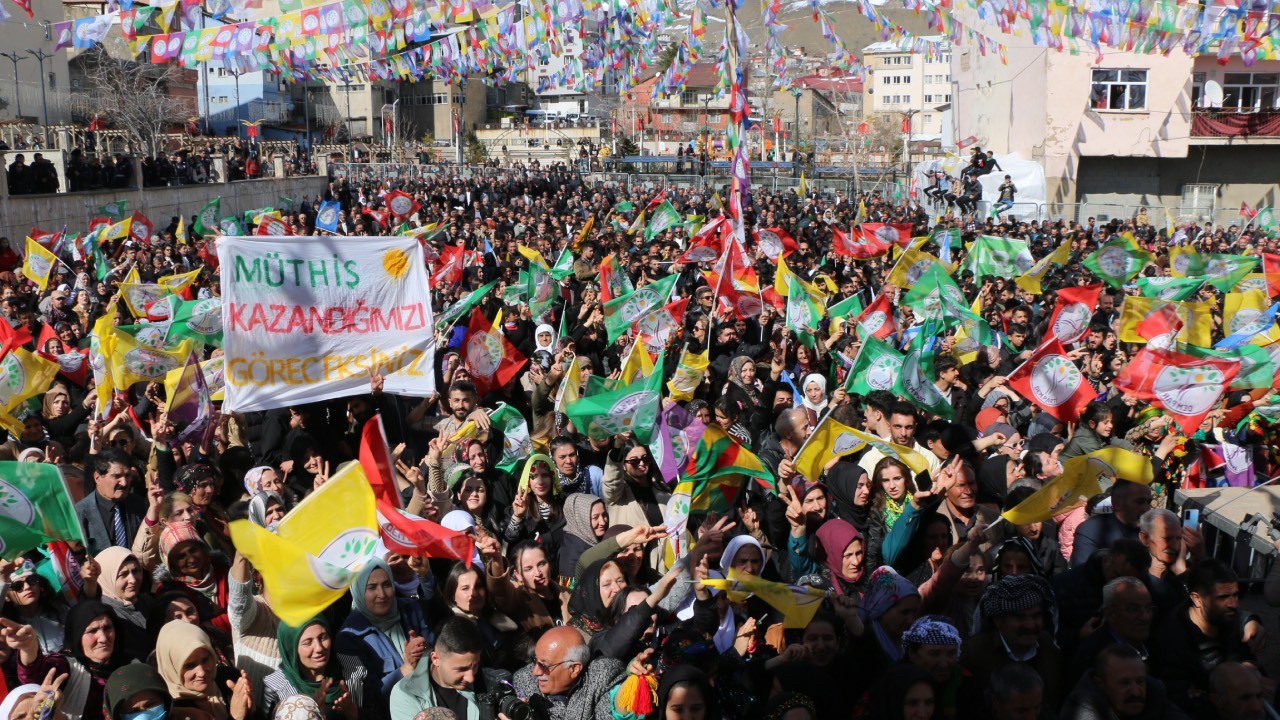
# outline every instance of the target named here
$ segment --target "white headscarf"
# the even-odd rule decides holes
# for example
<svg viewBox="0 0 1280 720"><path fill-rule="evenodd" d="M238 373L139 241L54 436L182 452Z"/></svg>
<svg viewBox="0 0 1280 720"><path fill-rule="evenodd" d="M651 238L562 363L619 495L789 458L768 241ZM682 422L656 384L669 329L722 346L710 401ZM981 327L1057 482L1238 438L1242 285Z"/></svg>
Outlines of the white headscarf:
<svg viewBox="0 0 1280 720"><path fill-rule="evenodd" d="M26 697L36 694L41 690L41 686L37 684L25 684L19 686L8 693L0 704L0 720L7 720L19 702Z"/></svg>
<svg viewBox="0 0 1280 720"><path fill-rule="evenodd" d="M446 514L441 518L440 525L450 530L457 532L465 532L474 528L476 524L475 520L471 513L465 510L455 509ZM483 568L483 563L478 549L476 549L473 556L473 562Z"/></svg>
<svg viewBox="0 0 1280 720"><path fill-rule="evenodd" d="M816 413L822 413L827 407L826 393L827 383L826 377L818 373L811 373L805 377L801 387L802 405ZM816 404L811 402L808 398L807 393L807 388L812 384L816 384L821 388L823 396L821 403Z"/></svg>
<svg viewBox="0 0 1280 720"><path fill-rule="evenodd" d="M554 328L550 325L545 323L537 326L534 337L536 350L543 350L554 355L557 338L557 334ZM551 334L551 339L550 343L545 345L539 340L539 335L546 333Z"/></svg>

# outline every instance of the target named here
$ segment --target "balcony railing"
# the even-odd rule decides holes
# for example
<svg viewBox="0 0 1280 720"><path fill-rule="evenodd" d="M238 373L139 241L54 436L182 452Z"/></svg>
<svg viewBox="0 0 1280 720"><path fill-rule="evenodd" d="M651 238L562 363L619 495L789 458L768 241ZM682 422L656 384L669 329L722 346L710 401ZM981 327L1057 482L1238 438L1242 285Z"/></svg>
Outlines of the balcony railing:
<svg viewBox="0 0 1280 720"><path fill-rule="evenodd" d="M1240 112L1232 108L1193 110L1191 133L1192 138L1247 138L1251 137L1272 138L1280 138L1280 111L1269 110Z"/></svg>

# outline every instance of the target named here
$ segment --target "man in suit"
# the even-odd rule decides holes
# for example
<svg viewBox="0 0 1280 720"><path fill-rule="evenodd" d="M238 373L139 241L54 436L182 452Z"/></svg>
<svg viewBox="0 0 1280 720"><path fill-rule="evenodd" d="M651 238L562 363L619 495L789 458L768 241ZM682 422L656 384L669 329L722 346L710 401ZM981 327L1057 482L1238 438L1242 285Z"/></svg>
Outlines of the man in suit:
<svg viewBox="0 0 1280 720"><path fill-rule="evenodd" d="M90 554L94 555L110 546L130 547L147 510L146 502L140 498L130 494L129 479L129 458L116 448L107 448L93 458L91 470L93 474L95 490L76 504L75 509L78 521L83 529Z"/></svg>

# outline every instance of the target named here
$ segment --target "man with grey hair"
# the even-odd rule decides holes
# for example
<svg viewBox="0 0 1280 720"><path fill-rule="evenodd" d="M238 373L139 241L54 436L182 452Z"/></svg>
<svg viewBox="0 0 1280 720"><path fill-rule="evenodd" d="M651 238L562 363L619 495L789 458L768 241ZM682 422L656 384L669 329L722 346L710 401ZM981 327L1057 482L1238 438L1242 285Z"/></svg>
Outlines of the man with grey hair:
<svg viewBox="0 0 1280 720"><path fill-rule="evenodd" d="M1148 550L1152 559L1149 571L1152 576L1164 582L1177 582L1176 578L1185 572L1189 562L1194 563L1204 556L1203 537L1197 530L1183 527L1179 517L1171 511L1159 507L1146 512L1139 518L1139 539Z"/></svg>
<svg viewBox="0 0 1280 720"><path fill-rule="evenodd" d="M532 705L538 705L552 720L612 720L613 714L609 691L625 678L623 661L603 657L592 660L587 641L577 629L562 626L553 628L542 635L535 646L534 663L516 672L513 683L519 694Z"/></svg>
<svg viewBox="0 0 1280 720"><path fill-rule="evenodd" d="M1147 647L1154 616L1154 606L1151 593L1143 581L1134 576L1122 576L1111 580L1102 589L1103 602L1100 620L1096 618L1087 625L1097 627L1081 641L1072 660L1069 671L1069 682L1073 682L1088 672L1094 665L1099 653L1108 646L1119 644L1131 647L1145 660L1150 655Z"/></svg>

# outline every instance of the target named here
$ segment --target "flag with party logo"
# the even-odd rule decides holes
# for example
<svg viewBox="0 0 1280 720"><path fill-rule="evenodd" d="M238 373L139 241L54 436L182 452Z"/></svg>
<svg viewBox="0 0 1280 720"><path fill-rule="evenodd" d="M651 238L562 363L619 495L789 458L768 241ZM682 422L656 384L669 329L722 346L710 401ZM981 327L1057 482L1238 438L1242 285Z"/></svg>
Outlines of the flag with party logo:
<svg viewBox="0 0 1280 720"><path fill-rule="evenodd" d="M1101 479L1106 476L1149 485L1153 478L1150 458L1118 448L1105 448L1098 451L1063 461L1063 472L1016 506L1002 513L1002 518L1012 525L1027 525L1044 521L1068 512L1085 504L1089 499L1102 492Z"/></svg>
<svg viewBox="0 0 1280 720"><path fill-rule="evenodd" d="M845 390L850 393L866 395L875 390L894 392L902 372L904 356L890 345L872 335L866 335L846 379Z"/></svg>
<svg viewBox="0 0 1280 720"><path fill-rule="evenodd" d="M0 536L0 557L12 562L29 551L41 548L50 542L73 541L84 544L85 540L66 481L58 465L39 462L0 461Z"/></svg>
<svg viewBox="0 0 1280 720"><path fill-rule="evenodd" d="M1168 301L1137 296L1126 296L1121 306L1118 339L1123 342L1150 343L1166 348L1173 339L1202 347L1210 347L1212 343L1212 301L1188 302ZM1167 315L1177 321L1162 328L1157 322Z"/></svg>
<svg viewBox="0 0 1280 720"><path fill-rule="evenodd" d="M575 353L568 369L566 370L555 395L554 408L556 412L563 413L567 406L581 399L583 383L580 359ZM630 354L634 354L634 346ZM650 358L650 371L652 369Z"/></svg>
<svg viewBox="0 0 1280 720"><path fill-rule="evenodd" d="M939 333L935 331L930 332L929 322L920 336L925 339L922 344L909 350L904 357L901 376L899 378L899 395L918 407L943 419L952 419L955 415L955 409L936 387L933 368L933 360Z"/></svg>
<svg viewBox="0 0 1280 720"><path fill-rule="evenodd" d="M147 317L147 309L157 302L173 294L168 289L156 283L144 283L124 282L119 287L120 294L130 312L137 318Z"/></svg>
<svg viewBox="0 0 1280 720"><path fill-rule="evenodd" d="M146 344L134 336L120 328L113 328L110 332L112 338L111 353L107 360L114 386L119 389L129 388L137 382L160 382L167 373L183 365L191 353L194 343L189 340L182 341L173 349L169 350Z"/></svg>
<svg viewBox="0 0 1280 720"><path fill-rule="evenodd" d="M223 328L222 304L219 298L211 298L192 301L182 301L174 298L174 306L169 327L170 335L178 339L186 338L205 344L221 348L223 343Z"/></svg>
<svg viewBox="0 0 1280 720"><path fill-rule="evenodd" d="M633 433L639 442L647 445L651 440L656 424L656 417L661 408L662 373L655 372L638 381L608 391L586 396L566 408L565 412L578 430L593 440L606 440L628 432ZM664 354L660 354L654 365L658 368L664 364Z"/></svg>
<svg viewBox="0 0 1280 720"><path fill-rule="evenodd" d="M894 316L893 304L887 294L883 291L854 319L854 326L857 333L861 338L872 337L883 340L896 332L897 328Z"/></svg>
<svg viewBox="0 0 1280 720"><path fill-rule="evenodd" d="M1042 285L1045 277L1053 266L1064 266L1069 260L1071 248L1071 242L1069 238L1063 238L1055 250L1037 261L1021 275L1015 279L1015 283L1025 291L1034 295L1039 295L1043 292Z"/></svg>
<svg viewBox="0 0 1280 720"><path fill-rule="evenodd" d="M1229 292L1246 276L1255 271L1261 259L1256 256L1233 255L1229 254L1202 254L1199 260L1200 267L1192 267L1188 274L1194 276L1198 275L1204 278L1206 282L1222 292Z"/></svg>
<svg viewBox="0 0 1280 720"><path fill-rule="evenodd" d="M175 295L183 295L184 299L191 299L189 290L191 286L198 277L202 270L199 268L188 272L158 277L155 283Z"/></svg>
<svg viewBox="0 0 1280 720"><path fill-rule="evenodd" d="M221 197L217 197L210 201L197 213L193 228L195 232L202 236L217 233L219 229L218 218L220 210Z"/></svg>
<svg viewBox="0 0 1280 720"><path fill-rule="evenodd" d="M826 312L827 316L834 320L840 318L855 317L861 314L863 310L863 304L860 296L856 293L845 299L837 302L827 307Z"/></svg>
<svg viewBox="0 0 1280 720"><path fill-rule="evenodd" d="M1114 238L1105 243L1095 252L1084 259L1083 265L1110 286L1119 288L1141 272L1148 265L1154 261L1154 257L1149 253L1139 248L1135 240L1126 235Z"/></svg>
<svg viewBox="0 0 1280 720"><path fill-rule="evenodd" d="M950 263L952 260L953 250L959 247L961 242L961 230L957 228L951 228L935 227L928 236L929 241L937 245L939 249L938 257L941 261Z"/></svg>
<svg viewBox="0 0 1280 720"><path fill-rule="evenodd" d="M632 333L638 343L642 344L652 353L657 353L667 348L683 325L683 321L690 299L686 297L668 303L657 309L643 315L633 323Z"/></svg>
<svg viewBox="0 0 1280 720"><path fill-rule="evenodd" d="M546 266L540 263L530 262L526 275L525 296L533 317L535 321L540 321L550 308L559 295L559 287Z"/></svg>
<svg viewBox="0 0 1280 720"><path fill-rule="evenodd" d="M1201 254L1191 245L1174 245L1169 248L1169 274L1175 277L1183 278L1193 275L1198 275L1202 273L1204 264Z"/></svg>
<svg viewBox="0 0 1280 720"><path fill-rule="evenodd" d="M925 472L929 467L927 459L913 449L891 442L836 421L827 414L797 454L793 463L797 472L811 482L819 481L826 467L832 460L858 452L869 446L880 450L884 455L900 460L914 473Z"/></svg>
<svg viewBox="0 0 1280 720"><path fill-rule="evenodd" d="M649 222L645 230L645 239L649 240L670 228L679 225L682 219L679 213L672 205L669 200L663 200L653 211L650 217Z"/></svg>
<svg viewBox="0 0 1280 720"><path fill-rule="evenodd" d="M1272 304L1262 291L1254 290L1242 293L1225 293L1222 331L1225 337L1214 345L1215 349L1231 350L1247 344L1268 345L1280 339L1280 328L1275 327L1276 314L1280 309L1280 304Z"/></svg>
<svg viewBox="0 0 1280 720"><path fill-rule="evenodd" d="M481 395L505 387L515 379L521 369L528 361L511 343L506 337L494 329L491 322L477 309L473 309L467 335L463 345L462 356Z"/></svg>
<svg viewBox="0 0 1280 720"><path fill-rule="evenodd" d="M503 443L502 453L495 463L496 467L510 474L529 456L533 448L527 421L520 411L501 401L490 416L491 427L502 433Z"/></svg>
<svg viewBox="0 0 1280 720"><path fill-rule="evenodd" d="M703 381L709 366L709 350L704 350L698 354L686 347L682 352L675 370L667 385L670 398L676 401L685 401L692 400L697 389Z"/></svg>
<svg viewBox="0 0 1280 720"><path fill-rule="evenodd" d="M622 268L617 258L613 253L602 259L600 266L601 277L600 284L600 301L605 304L614 299L620 298L633 293L635 289L629 276Z"/></svg>
<svg viewBox="0 0 1280 720"><path fill-rule="evenodd" d="M451 326L468 313L496 286L498 281L493 281L472 291L466 296L456 302L440 314L435 324L436 330L440 331Z"/></svg>
<svg viewBox="0 0 1280 720"><path fill-rule="evenodd" d="M317 229L332 233L336 233L338 229L338 224L340 219L341 207L340 203L336 201L326 201L321 203L319 210L317 212L315 225Z"/></svg>
<svg viewBox="0 0 1280 720"><path fill-rule="evenodd" d="M0 412L12 415L22 403L31 398L46 392L60 369L57 364L19 347L15 347L0 360Z"/></svg>
<svg viewBox="0 0 1280 720"><path fill-rule="evenodd" d="M780 258L798 251L798 245L794 239L786 230L775 227L761 229L756 232L757 246L762 253L772 261L776 262Z"/></svg>
<svg viewBox="0 0 1280 720"><path fill-rule="evenodd" d="M765 491L776 492L776 482L772 474L757 457L727 434L720 426L714 424L705 427L697 444L687 459L681 481L675 488L675 493L686 493L690 499L691 514L726 513L734 507L739 493L747 482L754 481Z"/></svg>
<svg viewBox="0 0 1280 720"><path fill-rule="evenodd" d="M1182 301L1188 300L1205 284L1205 280L1201 278L1180 278L1169 276L1162 276L1158 277L1140 277L1135 282L1142 297L1155 298L1163 300Z"/></svg>
<svg viewBox="0 0 1280 720"><path fill-rule="evenodd" d="M788 278L788 295L785 320L787 327L800 342L811 349L816 348L816 334L825 311L820 301L809 294L796 278Z"/></svg>
<svg viewBox="0 0 1280 720"><path fill-rule="evenodd" d="M127 200L118 200L98 207L96 211L98 215L113 219L121 219L126 211L127 205Z"/></svg>
<svg viewBox="0 0 1280 720"><path fill-rule="evenodd" d="M985 235L980 235L974 242L970 244L961 268L972 273L977 283L981 284L984 277L999 277L1004 278L1017 277L1030 270L1035 263L1026 241Z"/></svg>
<svg viewBox="0 0 1280 720"><path fill-rule="evenodd" d="M191 354L181 369L177 381L173 386L173 392L167 396L166 411L170 420L176 424L178 429L174 439L177 444L190 440L197 446L202 446L209 440L215 427L214 420L216 413L210 391L205 379L198 356Z"/></svg>
<svg viewBox="0 0 1280 720"><path fill-rule="evenodd" d="M700 581L703 585L729 593L742 593L755 596L780 612L783 617L782 625L784 629L804 629L810 624L827 597L827 592L819 588L769 581L747 573L741 573L731 568L726 579L708 579Z"/></svg>
<svg viewBox="0 0 1280 720"><path fill-rule="evenodd" d="M36 285L41 293L46 291L50 277L54 268L59 262L54 254L30 238L27 238L25 258L21 269L22 275Z"/></svg>
<svg viewBox="0 0 1280 720"><path fill-rule="evenodd" d="M1239 371L1240 361L1194 356L1167 349L1154 348L1149 345L1134 355L1115 381L1116 389L1163 409L1173 418L1184 434L1190 436L1198 431L1204 418L1216 405Z"/></svg>
<svg viewBox="0 0 1280 720"><path fill-rule="evenodd" d="M373 491L359 464L353 462L305 498L281 520L274 533L246 520L236 520L228 523L233 543L261 575L274 612L282 622L296 626L322 612L347 592L360 570L374 558L380 534Z"/></svg>
<svg viewBox="0 0 1280 720"><path fill-rule="evenodd" d="M848 257L854 259L869 259L885 255L896 241L897 232L891 228L886 231L883 239L874 230L868 234L860 228L850 233L832 225L833 241L833 250L837 256Z"/></svg>
<svg viewBox="0 0 1280 720"><path fill-rule="evenodd" d="M610 344L629 330L634 322L650 311L667 303L675 287L678 275L669 275L623 296L617 297L605 303L603 309L608 337Z"/></svg>
<svg viewBox="0 0 1280 720"><path fill-rule="evenodd" d="M1065 423L1076 423L1085 406L1097 397L1097 393L1068 355L1062 344L1057 338L1050 336L1034 353L1008 376L1008 385L1017 391L1021 397L1029 399L1046 412Z"/></svg>
<svg viewBox="0 0 1280 720"><path fill-rule="evenodd" d="M942 268L943 272L950 274L956 267L948 263L944 263L938 258L927 252L915 247L911 247L902 252L886 279L885 283L905 290L913 287L925 274L928 269L936 265Z"/></svg>

